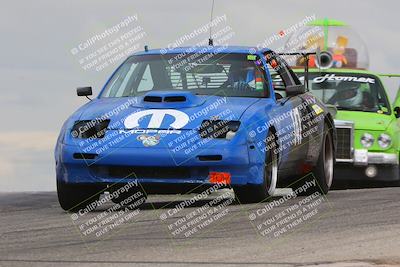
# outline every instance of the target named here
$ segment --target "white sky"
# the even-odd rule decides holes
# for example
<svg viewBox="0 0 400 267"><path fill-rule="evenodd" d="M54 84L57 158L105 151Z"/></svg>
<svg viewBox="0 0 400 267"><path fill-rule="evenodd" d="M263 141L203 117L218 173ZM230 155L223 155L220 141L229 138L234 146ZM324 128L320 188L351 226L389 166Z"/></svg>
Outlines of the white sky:
<svg viewBox="0 0 400 267"><path fill-rule="evenodd" d="M48 0L26 1L15 0L2 3L0 11L0 111L3 116L0 128L0 191L55 190L55 177L53 151L56 136L64 120L81 105L85 103L85 99L76 97L75 88L79 86L91 85L97 94L117 63L99 72L92 70L84 71L80 66L76 57L71 54L71 49L90 37L120 22L123 18L137 14L139 19L134 25L140 25L146 33L142 46L146 42L151 48L162 47L209 21L211 0L203 1L130 1L52 1ZM367 44L370 54L370 70L382 72L400 73L399 48L400 40L398 19L400 7L399 1L360 1L344 0L324 1L316 0L292 1L284 0L276 1L254 0L250 1L216 0L214 17L226 14L228 24L236 34L228 43L236 45L253 45L303 19L314 14L319 18L329 17L345 21L359 33ZM392 97L397 90L399 81L391 81L389 89ZM209 36L205 34L187 43L187 45L193 44Z"/></svg>

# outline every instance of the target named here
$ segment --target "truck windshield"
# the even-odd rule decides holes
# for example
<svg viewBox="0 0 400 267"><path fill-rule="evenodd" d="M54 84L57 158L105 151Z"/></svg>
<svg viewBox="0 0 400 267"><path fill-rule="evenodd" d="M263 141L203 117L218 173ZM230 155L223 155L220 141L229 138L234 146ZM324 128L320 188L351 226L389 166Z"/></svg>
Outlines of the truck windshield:
<svg viewBox="0 0 400 267"><path fill-rule="evenodd" d="M194 53L190 54L140 55L130 57L115 73L110 79L100 97L120 97L139 96L154 90L182 90L189 91L195 94L204 95L238 96L247 97L268 97L264 72L257 62L256 57L245 54L231 54L223 53L219 54L209 53Z"/></svg>
<svg viewBox="0 0 400 267"><path fill-rule="evenodd" d="M390 114L390 107L388 103L388 99L381 82L379 78L373 75L356 73L335 73L309 73L309 79L308 83L310 90L326 104L335 105L338 110L347 110L371 112ZM304 80L304 74L301 74L301 79Z"/></svg>

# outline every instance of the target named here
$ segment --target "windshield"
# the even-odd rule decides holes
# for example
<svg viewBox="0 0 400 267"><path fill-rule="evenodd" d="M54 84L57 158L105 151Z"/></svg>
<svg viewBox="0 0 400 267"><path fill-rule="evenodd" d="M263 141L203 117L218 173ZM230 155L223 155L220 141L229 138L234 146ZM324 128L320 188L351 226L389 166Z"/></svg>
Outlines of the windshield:
<svg viewBox="0 0 400 267"><path fill-rule="evenodd" d="M169 90L182 90L189 91L195 94L231 96L266 97L267 95L266 85L262 68L256 65L256 57L252 55L242 54L226 54L198 53L196 54L176 54L132 56L120 67L107 84L104 91L102 92L101 97L117 97L140 96L150 91Z"/></svg>
<svg viewBox="0 0 400 267"><path fill-rule="evenodd" d="M378 78L372 75L355 73L309 73L309 89L325 103L336 106L338 110L347 110L373 112L388 114L390 114L390 110L387 97L382 85L382 84ZM298 76L301 76L301 80L304 81L304 72Z"/></svg>

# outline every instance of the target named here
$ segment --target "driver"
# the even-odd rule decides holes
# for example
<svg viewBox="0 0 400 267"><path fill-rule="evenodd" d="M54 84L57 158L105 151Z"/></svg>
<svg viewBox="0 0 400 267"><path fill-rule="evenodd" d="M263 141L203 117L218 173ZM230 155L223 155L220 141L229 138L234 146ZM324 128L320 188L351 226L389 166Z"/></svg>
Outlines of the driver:
<svg viewBox="0 0 400 267"><path fill-rule="evenodd" d="M363 99L363 94L361 90L360 89L360 83L354 82L341 82L337 87L338 89L336 93L329 99L328 104L331 104L347 108L358 106L362 105ZM344 84L341 83L346 83Z"/></svg>
<svg viewBox="0 0 400 267"><path fill-rule="evenodd" d="M228 78L224 85L227 87L233 87L233 89L241 91L246 91L244 90L252 89L249 85L250 82L254 80L254 68L250 66L241 64L232 64L232 65L229 71Z"/></svg>

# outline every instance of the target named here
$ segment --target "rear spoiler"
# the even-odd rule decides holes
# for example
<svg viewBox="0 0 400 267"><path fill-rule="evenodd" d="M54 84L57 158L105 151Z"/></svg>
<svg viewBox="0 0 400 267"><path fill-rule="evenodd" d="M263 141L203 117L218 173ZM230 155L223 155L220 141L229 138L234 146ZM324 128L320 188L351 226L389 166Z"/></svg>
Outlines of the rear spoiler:
<svg viewBox="0 0 400 267"><path fill-rule="evenodd" d="M304 80L305 80L304 84L307 89L308 89L308 83L309 65L309 56L312 55L318 55L319 53L319 51L315 52L307 52L309 53L301 52L283 53L277 53L278 55L283 56L301 56L305 59L304 62Z"/></svg>

